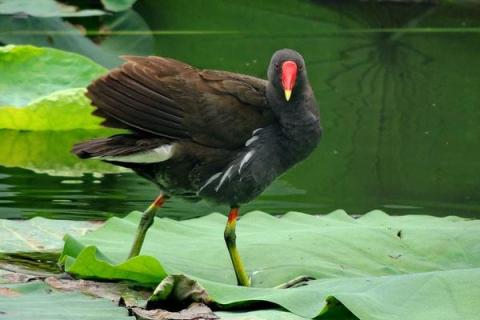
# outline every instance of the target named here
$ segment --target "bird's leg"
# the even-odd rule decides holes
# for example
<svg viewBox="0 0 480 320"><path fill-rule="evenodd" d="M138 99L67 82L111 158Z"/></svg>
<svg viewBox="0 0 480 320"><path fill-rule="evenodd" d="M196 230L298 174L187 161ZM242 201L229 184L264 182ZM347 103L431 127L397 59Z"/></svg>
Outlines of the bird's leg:
<svg viewBox="0 0 480 320"><path fill-rule="evenodd" d="M163 205L166 200L166 196L160 194L150 206L145 210L139 223L134 241L129 254L128 258L132 258L139 255L147 232L150 227L153 223L155 215L159 208Z"/></svg>
<svg viewBox="0 0 480 320"><path fill-rule="evenodd" d="M225 228L224 235L225 240L231 259L236 275L237 281L239 285L244 286L250 286L250 280L245 270L238 251L236 245L236 235L235 233L236 223L239 213L239 207L232 207L230 211L228 216L228 220Z"/></svg>

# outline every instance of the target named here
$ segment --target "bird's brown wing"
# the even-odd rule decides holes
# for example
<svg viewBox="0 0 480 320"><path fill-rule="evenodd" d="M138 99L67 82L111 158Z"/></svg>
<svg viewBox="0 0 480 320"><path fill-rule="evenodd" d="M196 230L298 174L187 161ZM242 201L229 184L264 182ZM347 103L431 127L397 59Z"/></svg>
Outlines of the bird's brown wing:
<svg viewBox="0 0 480 320"><path fill-rule="evenodd" d="M242 146L256 128L267 125L272 122L272 115L265 98L266 81L254 77L222 71L200 70L176 60L160 57L143 57L127 56L124 64L91 84L88 88L87 96L92 100L92 104L97 108L94 114L104 118L103 124L110 127L127 128L138 133L142 132L172 140L189 139L206 146L233 149Z"/></svg>

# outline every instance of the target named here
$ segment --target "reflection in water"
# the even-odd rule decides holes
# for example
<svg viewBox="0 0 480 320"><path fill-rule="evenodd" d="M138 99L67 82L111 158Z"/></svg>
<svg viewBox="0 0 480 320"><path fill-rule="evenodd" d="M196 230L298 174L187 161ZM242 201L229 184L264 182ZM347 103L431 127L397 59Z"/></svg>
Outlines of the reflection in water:
<svg viewBox="0 0 480 320"><path fill-rule="evenodd" d="M222 21L198 20L197 13L210 4L202 2L169 1L168 16L162 9L162 2L146 0L140 3L138 9L151 28L158 30L242 30L241 34L191 35L156 35L156 54L174 57L201 67L224 69L264 77L270 54L280 47L293 47L305 55L311 81L320 104L325 136L316 152L306 161L284 175L256 201L246 206L244 210L259 209L274 213L296 210L314 213L324 213L340 208L357 215L373 209L383 209L394 214L414 213L418 214L480 216L480 150L478 146L480 111L478 107L480 74L471 70L480 70L478 32L480 26L474 11L448 6L383 4L340 4L321 1L321 5L303 4L300 11L260 2L248 5L239 2L214 8ZM31 216L38 213L59 218L86 218L127 213L132 210L145 208L157 192L154 186L130 173L121 173L111 166L93 161L76 160L68 151L73 143L102 133L71 132L53 133L21 133L1 131L0 168L0 217ZM224 212L226 208L211 207L204 202L195 205L173 198L161 212L168 216L182 218L201 215L216 210ZM249 15L249 25L244 24L244 15ZM288 30L278 29L278 25L289 25ZM462 27L478 30L462 32Z"/></svg>

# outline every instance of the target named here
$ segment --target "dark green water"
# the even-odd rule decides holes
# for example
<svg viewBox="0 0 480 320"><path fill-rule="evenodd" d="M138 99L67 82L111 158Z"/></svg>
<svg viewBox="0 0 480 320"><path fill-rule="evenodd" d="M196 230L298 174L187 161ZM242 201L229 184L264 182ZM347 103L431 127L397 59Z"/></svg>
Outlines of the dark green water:
<svg viewBox="0 0 480 320"><path fill-rule="evenodd" d="M271 54L279 48L290 47L304 54L310 79L320 106L325 136L314 155L283 176L257 200L246 206L245 210L259 209L278 214L291 210L322 214L340 208L355 215L378 208L393 214L457 215L480 218L480 7L385 4L336 4L320 1L243 1L225 2L191 1L140 1L135 8L154 32L144 39L152 43L154 53L185 61L199 67L222 69L264 77ZM123 215L134 209L144 209L157 192L153 186L132 174L115 172L113 167L77 160L68 151L75 141L102 134L98 132L45 132L41 133L0 131L0 218L14 218L41 215L58 218L86 219L114 214ZM167 216L186 218L226 208L213 208L204 203L194 205L173 199L161 213ZM146 36L142 34L116 36L126 44Z"/></svg>

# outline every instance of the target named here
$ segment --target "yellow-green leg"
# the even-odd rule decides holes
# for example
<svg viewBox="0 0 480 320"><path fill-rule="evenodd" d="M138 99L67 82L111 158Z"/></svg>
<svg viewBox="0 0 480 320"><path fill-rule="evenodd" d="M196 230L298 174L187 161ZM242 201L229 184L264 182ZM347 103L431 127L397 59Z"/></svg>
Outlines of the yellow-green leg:
<svg viewBox="0 0 480 320"><path fill-rule="evenodd" d="M128 259L139 255L147 232L153 223L156 213L160 207L165 203L166 197L161 193L150 206L145 210L139 223L134 241L129 254Z"/></svg>
<svg viewBox="0 0 480 320"><path fill-rule="evenodd" d="M236 223L239 213L239 207L232 207L229 213L228 220L225 228L224 235L225 240L231 259L236 275L237 281L240 286L250 286L250 280L245 270L238 251L236 245L236 235L235 233Z"/></svg>

